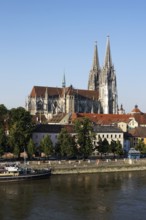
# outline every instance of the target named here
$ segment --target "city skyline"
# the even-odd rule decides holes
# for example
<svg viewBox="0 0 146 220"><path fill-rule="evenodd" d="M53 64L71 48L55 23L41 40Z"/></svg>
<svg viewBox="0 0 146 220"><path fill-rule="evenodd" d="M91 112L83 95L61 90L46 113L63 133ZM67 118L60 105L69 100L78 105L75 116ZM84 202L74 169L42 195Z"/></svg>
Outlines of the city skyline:
<svg viewBox="0 0 146 220"><path fill-rule="evenodd" d="M31 91L32 87L35 86L61 87L64 73L66 78L66 86L72 85L77 89L87 89L89 73L92 65L95 41L97 41L99 61L102 68L106 47L107 35L110 36L111 51L112 61L116 70L119 107L121 103L128 114L137 104L141 111L146 112L145 94L145 86L146 76L144 67L146 46L145 41L145 27L146 13L145 15L146 4L144 0L124 0L120 2L116 2L116 0L107 1L93 0L89 1L77 0L72 1L62 0L49 1L45 0L41 2L37 0L21 2L17 0L0 1L0 24L1 28L0 43L0 74L1 78L0 97L0 104L4 104L8 108L18 107L20 106L25 107L25 100Z"/></svg>

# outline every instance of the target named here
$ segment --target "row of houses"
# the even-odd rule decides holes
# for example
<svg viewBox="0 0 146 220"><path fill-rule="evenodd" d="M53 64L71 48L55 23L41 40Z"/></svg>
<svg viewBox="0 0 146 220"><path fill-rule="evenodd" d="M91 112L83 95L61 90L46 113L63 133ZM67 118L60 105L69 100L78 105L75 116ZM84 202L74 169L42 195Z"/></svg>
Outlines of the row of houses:
<svg viewBox="0 0 146 220"><path fill-rule="evenodd" d="M83 113L61 114L55 116L49 121L44 123L40 123L37 115L37 124L35 129L33 133L33 141L38 147L42 138L46 135L50 136L54 145L56 144L58 136L62 128L66 128L71 135L75 135L74 131L73 126L74 121L85 117L89 119L93 124L96 137L94 141L94 145L97 145L100 137L102 140L106 138L110 144L112 140L119 141L121 144L124 150L128 152L130 148L135 147L140 139L146 144L146 114L141 112L137 105L129 114L105 114ZM40 119L43 119L42 115Z"/></svg>
<svg viewBox="0 0 146 220"><path fill-rule="evenodd" d="M73 136L77 135L76 134L74 131L74 126L72 125L51 124L38 124L35 129L33 133L33 142L34 140L35 145L39 147L41 141L44 136L49 135L52 141L54 146L57 142L57 140L58 136L61 131L62 128L66 128L67 131ZM113 126L101 126L93 124L94 128L95 135L95 139L93 141L93 145L96 146L97 146L100 139L102 140L107 139L107 140L109 143L110 144L112 140L117 141L117 140L120 141L121 144L124 149L124 133L120 128Z"/></svg>

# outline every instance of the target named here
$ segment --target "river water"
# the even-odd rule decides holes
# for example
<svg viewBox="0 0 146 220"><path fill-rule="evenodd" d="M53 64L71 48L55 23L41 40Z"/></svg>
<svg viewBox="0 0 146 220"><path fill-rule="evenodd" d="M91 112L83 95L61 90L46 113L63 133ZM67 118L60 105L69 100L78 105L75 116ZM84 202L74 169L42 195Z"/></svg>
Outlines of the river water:
<svg viewBox="0 0 146 220"><path fill-rule="evenodd" d="M108 220L141 220L146 219L146 171L140 172L131 172L92 174L66 175L58 175L49 177L49 179L14 183L0 183L0 220L67 220Z"/></svg>

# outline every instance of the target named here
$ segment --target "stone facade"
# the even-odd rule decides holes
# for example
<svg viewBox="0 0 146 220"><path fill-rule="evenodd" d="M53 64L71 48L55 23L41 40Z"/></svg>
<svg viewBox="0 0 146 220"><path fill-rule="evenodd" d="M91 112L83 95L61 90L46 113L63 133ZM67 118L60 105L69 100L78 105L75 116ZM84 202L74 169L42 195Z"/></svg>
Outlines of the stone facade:
<svg viewBox="0 0 146 220"><path fill-rule="evenodd" d="M60 113L65 113L84 112L88 113L92 112L97 113L100 111L100 105L99 101L98 92L96 91L82 90L78 89L74 89L72 86L63 88L56 88L46 87L34 86L28 99L26 104L26 108L32 115L41 114L46 116L47 119L52 118L53 115L56 115Z"/></svg>
<svg viewBox="0 0 146 220"><path fill-rule="evenodd" d="M45 124L38 124L33 132L32 138L34 142L36 147L39 147L41 141L44 136L49 135L51 139L54 146L57 142L57 138L62 128L66 128L66 130L73 136L77 134L74 132L74 128L73 125L69 125ZM117 141L118 141L121 143L123 150L124 148L124 134L122 130L116 127L112 126L94 126L95 138L93 141L94 146L98 145L99 139L103 140L106 138L110 145L112 140Z"/></svg>
<svg viewBox="0 0 146 220"><path fill-rule="evenodd" d="M111 53L110 48L110 43L109 38L108 36L107 42L105 58L103 67L101 69L100 67L98 58L97 45L95 45L94 54L94 56L92 68L90 72L88 83L88 89L91 90L95 90L99 92L100 112L100 113L107 114L117 114L118 112L118 103L117 86L116 77L114 67L112 63Z"/></svg>
<svg viewBox="0 0 146 220"><path fill-rule="evenodd" d="M95 45L94 53L93 62L92 68L89 75L88 90L74 89L73 86L66 87L65 76L64 76L61 88L54 87L50 87L34 86L26 102L26 109L33 115L40 114L44 115L48 120L59 113L92 113L115 114L117 113L117 93L116 78L114 68L112 64L111 58L109 38L108 38L106 50L105 61L102 70L99 65L98 56L97 45Z"/></svg>

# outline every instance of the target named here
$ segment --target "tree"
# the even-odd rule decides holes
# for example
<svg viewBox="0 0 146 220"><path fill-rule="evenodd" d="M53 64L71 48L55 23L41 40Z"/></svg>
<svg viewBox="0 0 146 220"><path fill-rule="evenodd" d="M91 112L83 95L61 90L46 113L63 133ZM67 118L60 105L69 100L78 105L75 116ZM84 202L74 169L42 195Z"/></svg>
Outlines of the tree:
<svg viewBox="0 0 146 220"><path fill-rule="evenodd" d="M32 130L33 128L32 117L29 112L24 109L25 108L20 107L16 109L11 109L9 113L9 127L10 125L9 132L9 143L13 150L16 144L20 149L20 153L21 152L24 150L24 146L28 146L27 145L31 137Z"/></svg>
<svg viewBox="0 0 146 220"><path fill-rule="evenodd" d="M8 111L6 107L2 104L0 104L0 127L5 125L5 123L8 118Z"/></svg>
<svg viewBox="0 0 146 220"><path fill-rule="evenodd" d="M146 152L146 146L143 141L142 139L139 139L137 144L135 148L135 149L140 151L141 154L145 154Z"/></svg>
<svg viewBox="0 0 146 220"><path fill-rule="evenodd" d="M110 149L110 152L113 153L115 159L115 155L117 151L117 142L114 140L112 140L110 146L109 145Z"/></svg>
<svg viewBox="0 0 146 220"><path fill-rule="evenodd" d="M109 151L109 144L106 138L103 140L100 138L98 142L98 144L97 149L100 154L101 152L101 158L103 153L104 154L106 155Z"/></svg>
<svg viewBox="0 0 146 220"><path fill-rule="evenodd" d="M13 154L17 157L19 157L20 153L20 149L19 146L15 145L13 150Z"/></svg>
<svg viewBox="0 0 146 220"><path fill-rule="evenodd" d="M30 139L28 143L27 148L28 157L31 158L32 158L35 152L35 145L32 139Z"/></svg>
<svg viewBox="0 0 146 220"><path fill-rule="evenodd" d="M84 159L91 155L93 151L93 139L95 138L95 134L93 130L93 126L91 122L88 118L82 118L84 119L75 121L75 132L78 134L76 135L78 147L81 154L84 158Z"/></svg>
<svg viewBox="0 0 146 220"><path fill-rule="evenodd" d="M75 150L76 146L75 144L74 137L73 137L69 134L65 128L62 128L60 134L58 136L58 140L56 144L55 151L58 156L65 157L73 157L75 154Z"/></svg>
<svg viewBox="0 0 146 220"><path fill-rule="evenodd" d="M45 137L42 139L40 144L42 152L44 152L45 155L48 156L52 154L53 152L53 144L51 139L49 135L45 135L47 136L43 136Z"/></svg>
<svg viewBox="0 0 146 220"><path fill-rule="evenodd" d="M102 157L103 151L102 147L103 149L102 143L102 139L100 137L99 140L97 144L97 147L96 148L101 155L101 159Z"/></svg>
<svg viewBox="0 0 146 220"><path fill-rule="evenodd" d="M123 150L122 146L119 140L117 140L116 153L116 154L120 156L123 155L124 151L123 153Z"/></svg>
<svg viewBox="0 0 146 220"><path fill-rule="evenodd" d="M109 144L106 138L105 138L102 143L103 145L103 153L106 154L109 152Z"/></svg>
<svg viewBox="0 0 146 220"><path fill-rule="evenodd" d="M0 128L0 155L1 155L6 151L7 143L7 137L5 133L3 128Z"/></svg>

